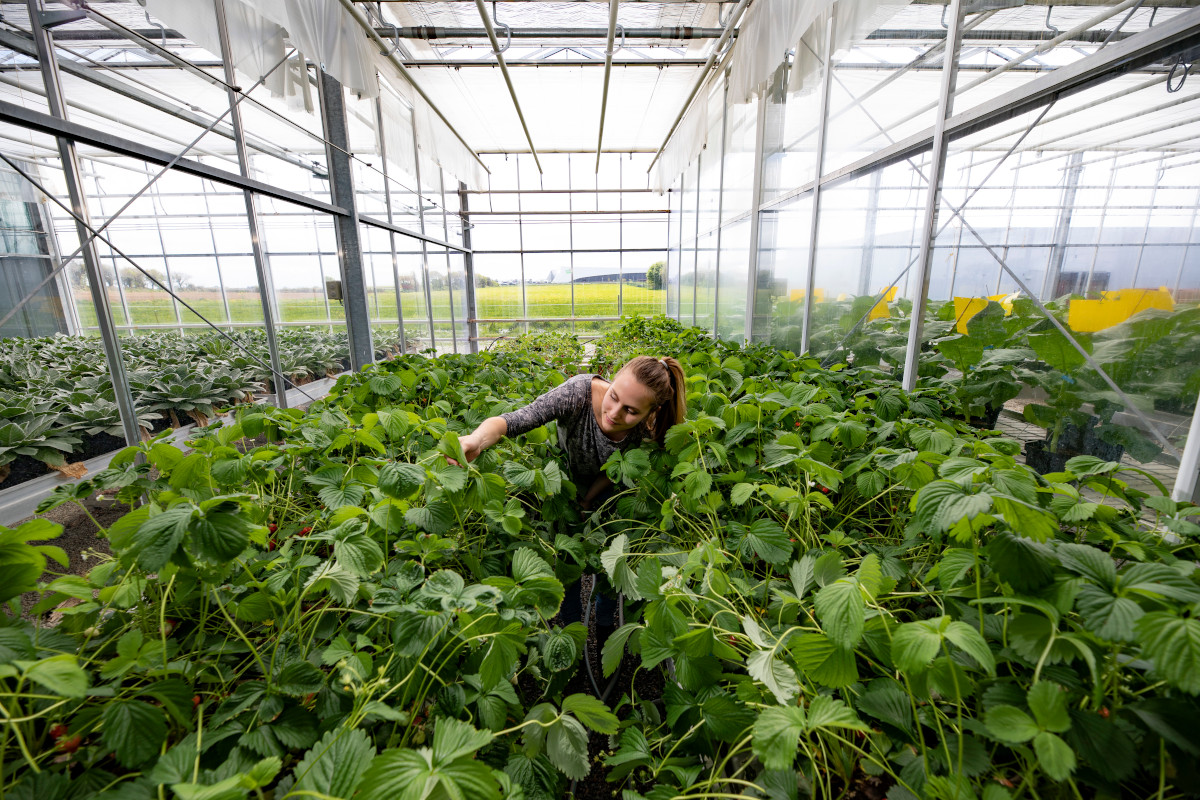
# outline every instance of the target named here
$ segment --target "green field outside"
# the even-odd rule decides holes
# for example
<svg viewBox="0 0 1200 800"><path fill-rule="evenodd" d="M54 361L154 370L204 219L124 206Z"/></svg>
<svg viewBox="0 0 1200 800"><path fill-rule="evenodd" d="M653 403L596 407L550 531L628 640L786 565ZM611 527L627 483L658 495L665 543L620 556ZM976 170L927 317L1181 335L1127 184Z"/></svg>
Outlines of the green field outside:
<svg viewBox="0 0 1200 800"><path fill-rule="evenodd" d="M213 323L232 322L262 322L260 299L255 293L229 292L229 319L218 292L208 291L182 292L183 298ZM110 300L116 323L151 326L174 325L177 321L170 297L161 291L126 291L126 298L133 320L126 320L117 291L109 290ZM282 322L320 322L345 319L341 303L330 300L328 318L324 296L311 292L280 292L279 306ZM529 317L571 317L572 286L568 284L526 285L526 299ZM618 286L614 284L575 284L574 289L575 317L618 317ZM477 289L477 315L482 319L522 317L521 286L497 286ZM624 314L656 314L665 311L665 291L626 283L621 310ZM372 319L395 320L395 292L390 286L367 294ZM405 291L401 295L405 319L416 321L427 318L423 292ZM86 328L96 326L96 315L87 292L79 291L75 296L81 321ZM444 289L432 292L434 318L450 318L450 292ZM201 322L196 316L181 307L181 319L184 324ZM464 303L461 291L455 290L456 319Z"/></svg>

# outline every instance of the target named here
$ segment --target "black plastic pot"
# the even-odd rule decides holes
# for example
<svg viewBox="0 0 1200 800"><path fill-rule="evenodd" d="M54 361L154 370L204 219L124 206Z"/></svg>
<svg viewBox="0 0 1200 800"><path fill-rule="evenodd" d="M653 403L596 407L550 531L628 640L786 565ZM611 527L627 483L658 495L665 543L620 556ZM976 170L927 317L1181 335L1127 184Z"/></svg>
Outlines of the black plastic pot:
<svg viewBox="0 0 1200 800"><path fill-rule="evenodd" d="M999 416L1002 410L1002 406L994 407L988 406L984 415L972 415L969 420L961 415L957 414L949 415L949 418L965 422L973 428L985 430L991 430L996 428Z"/></svg>
<svg viewBox="0 0 1200 800"><path fill-rule="evenodd" d="M1110 444L1101 440L1096 436L1094 426L1081 433L1076 426L1067 424L1072 429L1073 441L1079 442L1081 446L1068 447L1067 430L1060 436L1058 450L1053 452L1049 450L1049 439L1027 442L1024 447L1027 465L1040 474L1065 471L1067 460L1080 455L1090 455L1106 461L1120 461L1124 453L1124 447Z"/></svg>
<svg viewBox="0 0 1200 800"><path fill-rule="evenodd" d="M68 460L86 461L97 456L124 449L126 445L124 438L114 436L104 433L90 435L84 435L80 446L76 449Z"/></svg>
<svg viewBox="0 0 1200 800"><path fill-rule="evenodd" d="M1185 400L1181 398L1155 398L1153 402L1153 408L1158 411L1189 416L1195 412L1196 405L1194 400Z"/></svg>

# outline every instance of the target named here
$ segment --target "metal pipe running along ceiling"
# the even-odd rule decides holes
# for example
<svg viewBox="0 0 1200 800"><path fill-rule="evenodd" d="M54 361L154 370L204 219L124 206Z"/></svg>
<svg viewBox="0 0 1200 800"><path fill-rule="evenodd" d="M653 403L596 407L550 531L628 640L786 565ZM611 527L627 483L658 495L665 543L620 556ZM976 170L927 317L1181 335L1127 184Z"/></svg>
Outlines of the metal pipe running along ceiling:
<svg viewBox="0 0 1200 800"><path fill-rule="evenodd" d="M483 39L489 37L485 27L397 26L374 26L373 30L381 37L388 39L396 38L426 40L449 39ZM685 26L666 27L626 28L625 39L676 41L714 39L721 37L722 29ZM563 28L529 27L511 29L511 39L606 39L607 28ZM105 30L64 30L56 33L56 40L65 42L78 41L108 41L118 37ZM172 29L146 28L130 28L140 36L159 41L176 41L187 40L184 35Z"/></svg>

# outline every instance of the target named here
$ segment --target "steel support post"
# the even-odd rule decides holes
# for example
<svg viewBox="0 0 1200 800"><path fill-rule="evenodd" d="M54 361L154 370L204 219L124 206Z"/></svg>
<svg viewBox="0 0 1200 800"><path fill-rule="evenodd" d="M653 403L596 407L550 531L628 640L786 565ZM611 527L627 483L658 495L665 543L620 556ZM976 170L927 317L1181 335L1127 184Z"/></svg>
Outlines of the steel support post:
<svg viewBox="0 0 1200 800"><path fill-rule="evenodd" d="M695 327L697 320L697 305L698 297L700 244L699 237L700 203L701 198L700 185L700 175L705 153L702 149L696 160L696 193L693 251L693 282L692 315L691 326Z"/></svg>
<svg viewBox="0 0 1200 800"><path fill-rule="evenodd" d="M577 331L576 316L575 294L574 235L574 215L570 214L568 218L568 227L570 276L569 280L571 303L571 334L575 336ZM568 184L571 188L571 193L575 192L570 161L572 156L568 155ZM570 199L569 207L573 212L575 204L573 195ZM593 181L597 180L594 174Z"/></svg>
<svg viewBox="0 0 1200 800"><path fill-rule="evenodd" d="M287 408L287 396L286 385L281 366L276 328L276 315L274 305L274 286L270 268L262 241L256 196L249 189L243 189L249 231L269 354L273 385L275 389L274 404L280 408ZM240 172L243 177L251 178L251 172L245 136L237 93L230 87L226 92L230 105L230 119ZM232 88L236 83L228 31L224 0L214 0L214 8L221 50L225 82Z"/></svg>
<svg viewBox="0 0 1200 800"><path fill-rule="evenodd" d="M57 143L66 185L76 219L76 229L83 246L82 255L112 384L126 442L131 446L140 443L141 437L115 324L106 293L97 249L88 229L91 225L76 146L73 140L58 136ZM31 28L46 91L49 114L60 120L66 120L66 107L50 32L42 26L39 15L41 11L39 0L28 0L27 5Z"/></svg>
<svg viewBox="0 0 1200 800"><path fill-rule="evenodd" d="M430 277L428 261L428 242L423 239L421 243L423 292L426 300L427 317L429 328L430 347L436 352L436 342L432 304L432 294L430 286ZM418 223L422 236L427 236L424 213L420 165L421 155L417 141L414 112L412 119L414 169L416 185L416 204L418 215Z"/></svg>
<svg viewBox="0 0 1200 800"><path fill-rule="evenodd" d="M467 251L463 256L464 262L466 318L469 352L478 353L478 324L476 320L478 316L475 290L473 258L469 217L468 193L466 184L460 181L458 190L459 200L459 215L461 220L463 244Z"/></svg>
<svg viewBox="0 0 1200 800"><path fill-rule="evenodd" d="M342 285L342 301L349 338L351 367L356 372L375 360L363 271L363 257L356 208L356 200L350 156L350 149L342 84L323 71L319 69L318 91L327 154L330 191L333 202L349 212L347 216L339 216L334 219L339 258L339 268Z"/></svg>
<svg viewBox="0 0 1200 800"><path fill-rule="evenodd" d="M1200 401L1198 401L1196 410L1194 411L1172 493L1172 498L1178 502L1188 501L1193 502L1200 502Z"/></svg>
<svg viewBox="0 0 1200 800"><path fill-rule="evenodd" d="M919 277L913 302L902 380L902 389L908 393L915 389L932 265L933 246L936 233L941 182L943 178L948 146L946 123L952 111L959 53L962 37L962 25L963 17L961 0L951 0L950 19L940 85L940 95L934 128L921 247L917 263Z"/></svg>
<svg viewBox="0 0 1200 800"><path fill-rule="evenodd" d="M1054 242L1041 292L1041 300L1052 300L1056 295L1058 282L1065 256L1079 179L1081 173L1082 151L1071 155L1064 177L1065 181L1061 198L1061 207L1054 237Z"/></svg>
<svg viewBox="0 0 1200 800"><path fill-rule="evenodd" d="M450 251L446 249L445 254L448 300L448 306L450 321L452 352L458 354L457 321L455 311L455 299L453 287L453 268ZM449 221L446 211L447 205L445 197L445 174L439 165L438 173L441 208L443 238L449 239Z"/></svg>
<svg viewBox="0 0 1200 800"><path fill-rule="evenodd" d="M83 327L78 315L78 308L74 301L67 270L62 270L55 276L54 281L63 309L67 335L76 336L83 335ZM38 208L40 216L39 220L45 232L43 236L46 246L46 251L50 258L50 268L54 269L62 264L63 255L58 245L58 238L53 234L52 215L46 196L39 194ZM30 162L37 170L45 165L42 159Z"/></svg>
<svg viewBox="0 0 1200 800"><path fill-rule="evenodd" d="M711 334L714 339L718 338L721 248L723 227L725 168L727 159L727 135L729 98L728 91L728 71L723 82L721 134L720 139L721 145L719 155L720 161L718 175L718 203L717 207L713 281L711 297L713 318Z"/></svg>
<svg viewBox="0 0 1200 800"><path fill-rule="evenodd" d="M760 95L756 124L755 151L753 164L754 172L752 183L750 234L747 273L747 284L743 343L751 342L758 286L758 255L760 235L760 213L765 170L764 163L768 109L771 104L772 86ZM786 69L776 73L782 81L786 79Z"/></svg>
<svg viewBox="0 0 1200 800"><path fill-rule="evenodd" d="M816 262L818 242L818 230L820 213L821 185L819 177L823 171L832 79L832 51L835 20L832 6L825 33L825 56L824 71L819 102L820 116L816 145L816 174L818 179L814 182L810 220L810 230L807 259L806 282L800 344L800 353L808 353L811 328L811 318L814 301Z"/></svg>
<svg viewBox="0 0 1200 800"><path fill-rule="evenodd" d="M388 225L394 225L394 216L388 168L387 150L384 132L384 123L381 99L377 95L374 105L376 117L377 133L384 187L384 196ZM406 339L405 335L399 262L395 244L396 232L389 230L388 235L394 283L394 288L398 325L398 332L401 353L407 353Z"/></svg>
<svg viewBox="0 0 1200 800"><path fill-rule="evenodd" d="M860 261L860 266L857 292L859 296L873 293L870 287L873 270L874 253L878 220L879 195L883 170L878 170L872 173L865 224L863 249Z"/></svg>

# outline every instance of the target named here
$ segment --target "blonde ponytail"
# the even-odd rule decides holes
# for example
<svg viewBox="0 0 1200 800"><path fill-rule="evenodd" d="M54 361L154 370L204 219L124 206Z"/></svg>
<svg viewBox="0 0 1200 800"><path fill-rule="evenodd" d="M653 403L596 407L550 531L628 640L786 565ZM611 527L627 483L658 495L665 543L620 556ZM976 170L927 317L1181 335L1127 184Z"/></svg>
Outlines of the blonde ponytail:
<svg viewBox="0 0 1200 800"><path fill-rule="evenodd" d="M626 363L617 374L630 371L636 380L650 390L655 397L656 405L650 430L653 438L661 443L670 428L686 419L686 377L682 366L675 358L667 357L658 359L648 356L638 356Z"/></svg>

